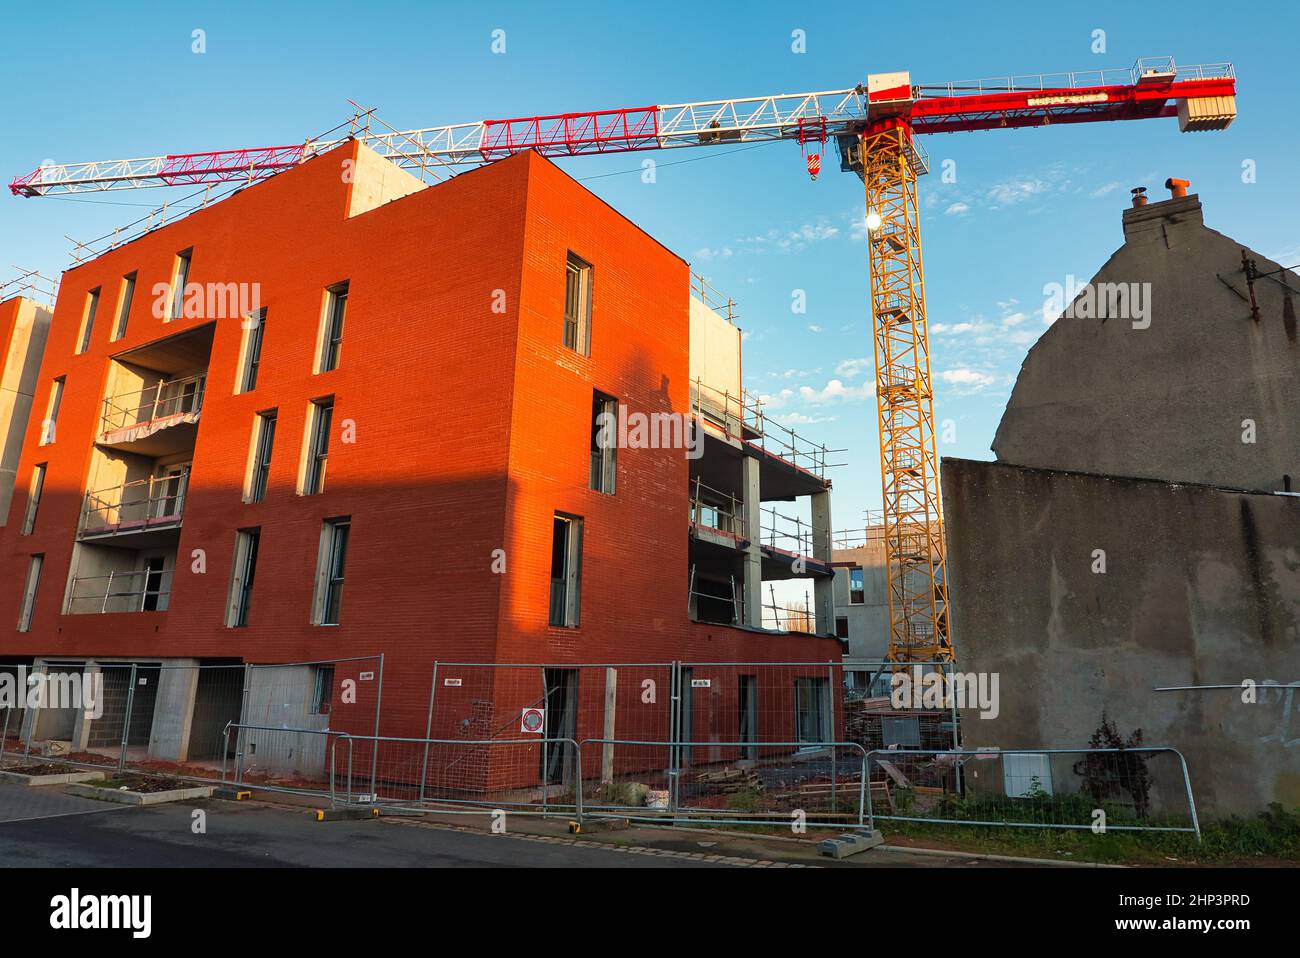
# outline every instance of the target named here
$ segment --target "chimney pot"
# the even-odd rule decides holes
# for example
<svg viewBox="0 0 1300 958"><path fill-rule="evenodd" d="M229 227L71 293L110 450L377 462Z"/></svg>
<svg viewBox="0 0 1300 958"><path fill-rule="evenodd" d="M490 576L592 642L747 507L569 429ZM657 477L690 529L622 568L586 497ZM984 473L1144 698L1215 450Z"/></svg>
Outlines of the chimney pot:
<svg viewBox="0 0 1300 958"><path fill-rule="evenodd" d="M1165 181L1165 187L1171 191L1171 198L1181 198L1186 196L1190 183L1187 179L1169 178Z"/></svg>
<svg viewBox="0 0 1300 958"><path fill-rule="evenodd" d="M1146 187L1137 187L1130 190L1133 196L1132 203L1133 208L1145 206L1147 202L1146 191Z"/></svg>

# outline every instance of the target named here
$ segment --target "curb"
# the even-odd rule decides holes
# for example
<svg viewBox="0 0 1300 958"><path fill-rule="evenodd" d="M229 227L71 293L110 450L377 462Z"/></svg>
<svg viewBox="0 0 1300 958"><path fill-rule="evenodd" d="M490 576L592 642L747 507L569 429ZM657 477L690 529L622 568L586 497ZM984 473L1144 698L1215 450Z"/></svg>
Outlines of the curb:
<svg viewBox="0 0 1300 958"><path fill-rule="evenodd" d="M146 793L112 789L80 784L70 784L65 789L66 794L129 805L144 806L197 799L211 798L214 791L213 786L206 786L171 790L160 792Z"/></svg>
<svg viewBox="0 0 1300 958"><path fill-rule="evenodd" d="M1017 863L1083 868L1108 868L1123 869L1129 867L1121 864L1117 864L1024 857L987 853L979 853L898 845L884 844L880 848L893 851L940 857L948 857Z"/></svg>

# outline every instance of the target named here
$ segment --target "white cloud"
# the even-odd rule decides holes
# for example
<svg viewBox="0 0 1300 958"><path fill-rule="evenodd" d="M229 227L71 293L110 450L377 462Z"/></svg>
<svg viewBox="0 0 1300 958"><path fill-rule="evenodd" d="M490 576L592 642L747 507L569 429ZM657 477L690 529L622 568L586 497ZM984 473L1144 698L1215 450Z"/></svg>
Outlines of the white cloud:
<svg viewBox="0 0 1300 958"><path fill-rule="evenodd" d="M950 324L936 323L929 326L931 334L936 335L960 335L972 332L978 332L984 328L984 323L962 322L963 323Z"/></svg>
<svg viewBox="0 0 1300 958"><path fill-rule="evenodd" d="M810 416L795 412L790 412L782 415L780 418L781 423L788 426L801 425L809 425L835 421L838 417L830 416Z"/></svg>
<svg viewBox="0 0 1300 958"><path fill-rule="evenodd" d="M1014 327L1026 321L1027 315L1022 312L1014 312L1002 318L1001 323L1003 327Z"/></svg>
<svg viewBox="0 0 1300 958"><path fill-rule="evenodd" d="M837 364L835 371L837 375L849 378L854 378L869 370L874 369L874 359L868 357L843 360Z"/></svg>
<svg viewBox="0 0 1300 958"><path fill-rule="evenodd" d="M956 215L963 215L969 212L970 206L963 202L958 202L952 204L945 209L945 215L953 216Z"/></svg>
<svg viewBox="0 0 1300 958"><path fill-rule="evenodd" d="M975 389L980 389L992 384L996 381L996 377L967 368L957 368L939 372L939 378L946 383L954 385L973 387Z"/></svg>
<svg viewBox="0 0 1300 958"><path fill-rule="evenodd" d="M987 193L987 199L997 204L1004 205L1012 205L1032 198L1048 191L1049 185L1040 178L1014 177L994 185Z"/></svg>
<svg viewBox="0 0 1300 958"><path fill-rule="evenodd" d="M812 324L807 327L809 331L815 333L819 333L823 331L823 326Z"/></svg>
<svg viewBox="0 0 1300 958"><path fill-rule="evenodd" d="M702 261L712 261L722 259L727 259L733 256L733 250L729 247L722 247L717 249L709 248L702 248L695 251L695 259Z"/></svg>
<svg viewBox="0 0 1300 958"><path fill-rule="evenodd" d="M759 394L759 402L768 409L779 409L784 407L795 394L793 389L785 388L773 394Z"/></svg>
<svg viewBox="0 0 1300 958"><path fill-rule="evenodd" d="M1117 181L1111 181L1096 189L1089 195L1094 198L1099 198L1108 194L1120 188L1121 184Z"/></svg>
<svg viewBox="0 0 1300 958"><path fill-rule="evenodd" d="M847 386L839 379L831 379L823 388L818 389L808 386L801 386L798 392L801 400L810 405L819 405L836 401L859 401L874 395L874 387L872 383L865 382L859 386Z"/></svg>
<svg viewBox="0 0 1300 958"><path fill-rule="evenodd" d="M840 234L840 229L822 218L812 223L807 223L791 229L782 229L772 228L764 232L739 238L736 243L755 247L775 249L783 253L799 251L810 244L832 239Z"/></svg>

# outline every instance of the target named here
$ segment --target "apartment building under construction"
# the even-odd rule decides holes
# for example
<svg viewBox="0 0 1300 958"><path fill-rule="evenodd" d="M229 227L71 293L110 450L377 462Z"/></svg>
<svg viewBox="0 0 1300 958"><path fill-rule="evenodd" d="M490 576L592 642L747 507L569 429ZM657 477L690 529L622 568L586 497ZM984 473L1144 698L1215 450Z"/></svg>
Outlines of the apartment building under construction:
<svg viewBox="0 0 1300 958"><path fill-rule="evenodd" d="M570 698L592 694L564 664L679 660L835 662L843 647L834 637L826 450L768 421L740 386L740 329L695 295L688 265L538 154L522 153L431 187L351 142L81 264L64 274L38 373L33 372L11 499L0 530L0 664L79 672L131 662L153 685L130 718L151 756L165 762L216 759L212 731L240 718L259 691L220 689L199 666L297 662L314 694L277 705L276 723L347 727L346 710L330 711L345 660L383 653L383 734L455 736L464 730L428 705L431 662L550 663L548 682ZM763 580L810 577L817 600L814 635L763 629ZM23 737L94 747L93 722L67 711L24 716ZM788 529L764 517L764 502L796 503L809 518ZM575 709L554 708L547 719L550 734L601 733L573 727ZM763 716L793 715L798 704L763 709ZM0 318L26 307L1 304Z"/></svg>

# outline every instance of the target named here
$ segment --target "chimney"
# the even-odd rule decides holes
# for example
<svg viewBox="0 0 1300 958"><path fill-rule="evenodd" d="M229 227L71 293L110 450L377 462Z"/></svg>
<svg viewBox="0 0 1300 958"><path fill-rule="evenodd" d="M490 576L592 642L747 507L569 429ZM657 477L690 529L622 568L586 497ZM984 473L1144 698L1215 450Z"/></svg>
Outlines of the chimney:
<svg viewBox="0 0 1300 958"><path fill-rule="evenodd" d="M1180 242L1179 238L1190 229L1203 228L1202 208L1198 197L1188 192L1189 181L1170 177L1164 182L1172 195L1167 199L1150 203L1144 186L1132 189L1133 199L1131 208L1124 209L1122 215L1125 242L1159 242L1171 249Z"/></svg>

